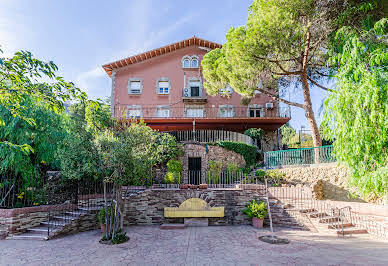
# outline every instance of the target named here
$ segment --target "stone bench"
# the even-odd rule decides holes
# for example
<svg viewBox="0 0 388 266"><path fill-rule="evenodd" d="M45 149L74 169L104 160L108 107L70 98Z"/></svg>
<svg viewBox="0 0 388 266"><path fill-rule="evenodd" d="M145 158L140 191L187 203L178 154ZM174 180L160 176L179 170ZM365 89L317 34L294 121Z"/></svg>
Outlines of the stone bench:
<svg viewBox="0 0 388 266"><path fill-rule="evenodd" d="M210 207L207 202L201 199L197 198L191 198L183 202L178 208L166 207L164 209L164 218L184 218L185 225L190 226L206 226L208 223L208 218L219 218L224 217L224 207Z"/></svg>

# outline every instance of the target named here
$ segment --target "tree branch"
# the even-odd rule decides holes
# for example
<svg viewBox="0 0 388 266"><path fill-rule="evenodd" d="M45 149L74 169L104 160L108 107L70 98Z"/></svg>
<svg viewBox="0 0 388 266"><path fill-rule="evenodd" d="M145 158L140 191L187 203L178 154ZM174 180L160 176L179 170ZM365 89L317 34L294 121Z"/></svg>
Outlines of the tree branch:
<svg viewBox="0 0 388 266"><path fill-rule="evenodd" d="M328 91L333 92L335 91L328 88L323 86L316 82L308 76L307 75L307 79L313 84L322 89Z"/></svg>
<svg viewBox="0 0 388 266"><path fill-rule="evenodd" d="M268 91L263 89L257 88L257 90L266 95L270 97L274 100L284 103L288 105L295 106L300 108L304 108L304 105L299 103L293 102L288 101L279 97L278 95L271 93Z"/></svg>

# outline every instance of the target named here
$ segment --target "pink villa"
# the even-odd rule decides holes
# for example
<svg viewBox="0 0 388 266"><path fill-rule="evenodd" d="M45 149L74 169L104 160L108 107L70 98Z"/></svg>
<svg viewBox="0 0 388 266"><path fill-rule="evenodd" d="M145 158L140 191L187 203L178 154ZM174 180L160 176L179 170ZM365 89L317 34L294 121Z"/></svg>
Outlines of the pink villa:
<svg viewBox="0 0 388 266"><path fill-rule="evenodd" d="M193 36L191 38L110 63L102 66L112 80L111 97L111 111L113 116L130 118L134 117L138 118L142 117L148 126L156 130L165 131L180 132L182 137L187 131L186 138L192 132L208 136L216 134L229 137L231 132L243 133L248 128L262 128L265 132L263 148L267 150L275 150L279 148L279 128L290 120L289 108L285 107L281 108L278 103L271 98L258 92L247 106L241 105L241 96L230 87L219 89L223 91L222 95L209 96L203 86L204 79L202 74L201 61L204 55L209 51L216 48L221 48L222 45Z"/></svg>

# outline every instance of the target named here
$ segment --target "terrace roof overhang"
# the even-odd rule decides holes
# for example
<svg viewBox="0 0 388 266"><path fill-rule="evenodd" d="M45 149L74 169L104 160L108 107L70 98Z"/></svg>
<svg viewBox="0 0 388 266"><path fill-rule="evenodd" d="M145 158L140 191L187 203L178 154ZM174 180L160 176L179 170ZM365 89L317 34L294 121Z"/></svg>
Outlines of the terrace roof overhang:
<svg viewBox="0 0 388 266"><path fill-rule="evenodd" d="M196 45L203 48L211 50L216 48L220 48L223 46L220 44L193 36L193 37L174 43L158 48L148 51L132 56L122 59L106 64L102 66L106 73L112 78L112 72L113 70L128 66L134 64L168 53L190 46Z"/></svg>
<svg viewBox="0 0 388 266"><path fill-rule="evenodd" d="M193 130L193 123L195 120L195 129L203 129L216 130L223 129L227 131L239 132L243 132L247 129L252 128L261 128L265 130L273 131L285 124L290 120L290 118L280 117L276 118L262 117L256 118L155 118L149 119L145 118L143 119L146 124L153 129L161 131L178 131Z"/></svg>

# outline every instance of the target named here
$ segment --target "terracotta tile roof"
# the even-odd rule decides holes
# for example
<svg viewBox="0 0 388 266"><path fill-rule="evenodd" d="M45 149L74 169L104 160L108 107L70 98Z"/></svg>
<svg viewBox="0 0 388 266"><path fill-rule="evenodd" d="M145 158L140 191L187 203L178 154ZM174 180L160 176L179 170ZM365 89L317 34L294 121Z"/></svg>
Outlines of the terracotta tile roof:
<svg viewBox="0 0 388 266"><path fill-rule="evenodd" d="M148 51L142 53L109 63L102 66L107 73L111 78L112 74L112 69L116 69L141 62L145 60L165 54L188 46L196 45L204 47L211 49L220 48L223 46L217 43L206 40L194 36L190 38L155 49Z"/></svg>

